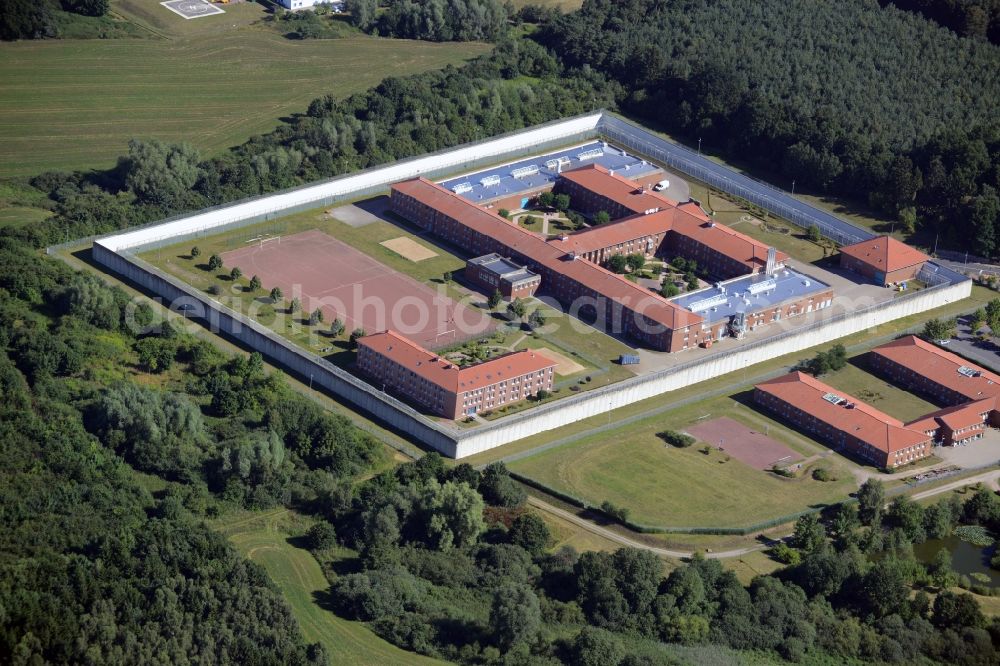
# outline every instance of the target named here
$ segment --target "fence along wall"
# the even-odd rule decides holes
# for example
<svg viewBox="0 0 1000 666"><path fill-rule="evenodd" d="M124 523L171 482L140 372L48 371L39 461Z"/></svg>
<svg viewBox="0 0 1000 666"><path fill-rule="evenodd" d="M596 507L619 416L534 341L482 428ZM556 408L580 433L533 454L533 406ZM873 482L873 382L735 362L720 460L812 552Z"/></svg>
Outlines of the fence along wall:
<svg viewBox="0 0 1000 666"><path fill-rule="evenodd" d="M510 136L404 162L304 188L194 214L190 216L94 241L93 259L174 304L192 308L187 314L255 349L295 373L360 408L402 432L450 457L461 458L737 370L773 357L801 350L902 317L966 298L971 294L971 281L941 267L937 286L896 299L892 304L841 315L717 355L568 398L467 431L433 422L417 411L315 355L304 350L134 256L134 252L169 238L172 243L203 232L243 224L320 202L360 195L410 177L446 172L449 168L509 157L521 151L563 139L597 135L598 131L628 147L644 134L649 142L633 148L651 158L664 146L679 147L619 119L596 114L536 128ZM661 160L684 170L675 157Z"/></svg>

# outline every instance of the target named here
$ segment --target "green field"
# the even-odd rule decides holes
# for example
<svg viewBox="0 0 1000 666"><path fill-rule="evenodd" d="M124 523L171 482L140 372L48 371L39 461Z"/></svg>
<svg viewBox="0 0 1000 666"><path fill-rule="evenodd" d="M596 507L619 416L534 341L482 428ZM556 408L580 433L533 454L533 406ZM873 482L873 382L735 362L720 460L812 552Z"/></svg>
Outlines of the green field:
<svg viewBox="0 0 1000 666"><path fill-rule="evenodd" d="M207 155L241 143L252 136L270 131L285 117L305 111L310 101L326 93L343 97L370 88L388 76L401 76L454 64L487 51L488 45L473 43L434 44L427 42L379 39L361 36L334 40L289 40L271 29L243 26L216 34L200 32L172 39L42 40L0 44L0 178L33 175L52 169L110 168L133 137L190 142ZM190 21L192 31L215 17Z"/></svg>
<svg viewBox="0 0 1000 666"><path fill-rule="evenodd" d="M290 522L294 523L297 519L285 509L216 521L213 528L225 535L243 555L261 565L289 604L307 642L321 642L331 663L379 666L397 664L401 666L415 664L427 666L446 663L399 649L380 638L362 623L342 619L317 603L317 594L326 591L329 585L318 562L309 551L290 545L287 530Z"/></svg>
<svg viewBox="0 0 1000 666"><path fill-rule="evenodd" d="M683 429L700 418L728 416L759 431L767 428L771 437L791 447L806 458L827 452L826 448L790 430L768 416L746 405L746 391L687 405L615 430L613 434L598 434L509 463L510 469L596 505L606 500L630 510L630 519L643 524L682 527L738 527L772 519L814 506L843 500L857 488L850 472L856 465L838 456L827 456L821 465L832 469L838 481L820 483L807 475L791 480L753 469L715 450L702 454L699 444L683 450L665 445L655 434L665 429Z"/></svg>

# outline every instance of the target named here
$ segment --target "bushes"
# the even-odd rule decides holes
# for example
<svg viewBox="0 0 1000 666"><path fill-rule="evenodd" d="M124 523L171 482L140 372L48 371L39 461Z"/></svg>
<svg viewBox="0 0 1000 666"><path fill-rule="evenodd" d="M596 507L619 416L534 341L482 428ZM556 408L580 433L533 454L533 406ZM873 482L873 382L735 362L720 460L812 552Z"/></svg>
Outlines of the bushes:
<svg viewBox="0 0 1000 666"><path fill-rule="evenodd" d="M697 440L693 437L687 434L669 430L668 430L657 433L657 437L658 437L668 444L678 448L687 448L693 445Z"/></svg>
<svg viewBox="0 0 1000 666"><path fill-rule="evenodd" d="M602 512L611 518L621 523L625 523L628 521L629 511L627 507L621 507L616 505L609 501L605 500L600 507L601 512Z"/></svg>

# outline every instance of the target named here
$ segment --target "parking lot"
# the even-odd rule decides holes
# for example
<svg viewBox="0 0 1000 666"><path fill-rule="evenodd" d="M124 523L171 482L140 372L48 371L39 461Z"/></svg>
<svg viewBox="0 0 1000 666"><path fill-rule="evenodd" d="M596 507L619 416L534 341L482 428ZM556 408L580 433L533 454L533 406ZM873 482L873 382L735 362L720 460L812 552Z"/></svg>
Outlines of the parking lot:
<svg viewBox="0 0 1000 666"><path fill-rule="evenodd" d="M974 335L969 326L967 317L963 317L958 320L956 335L943 346L947 350L967 358L995 372L1000 372L1000 346L991 339L982 341Z"/></svg>

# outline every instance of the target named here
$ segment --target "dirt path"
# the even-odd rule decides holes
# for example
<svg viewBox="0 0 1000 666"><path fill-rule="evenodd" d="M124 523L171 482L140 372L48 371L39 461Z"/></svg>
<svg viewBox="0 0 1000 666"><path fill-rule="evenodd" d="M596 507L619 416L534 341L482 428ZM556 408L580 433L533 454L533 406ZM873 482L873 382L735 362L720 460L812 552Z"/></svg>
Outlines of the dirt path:
<svg viewBox="0 0 1000 666"><path fill-rule="evenodd" d="M693 557L694 551L681 551L657 547L642 543L612 530L600 526L569 511L559 508L530 495L527 502L536 509L556 516L598 536L623 546L649 551L659 556L680 559ZM944 485L911 495L911 499L918 500L947 492L963 487L983 483L994 489L1000 488L1000 470L992 470L978 475L958 480ZM763 550L770 547L764 543L752 546L702 554L711 559L724 559L743 556L749 553Z"/></svg>

